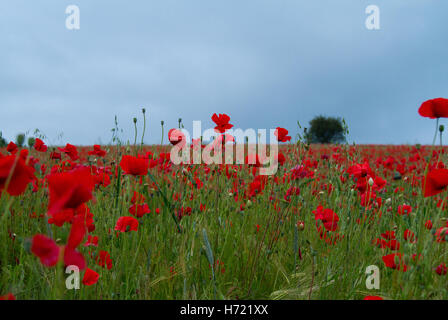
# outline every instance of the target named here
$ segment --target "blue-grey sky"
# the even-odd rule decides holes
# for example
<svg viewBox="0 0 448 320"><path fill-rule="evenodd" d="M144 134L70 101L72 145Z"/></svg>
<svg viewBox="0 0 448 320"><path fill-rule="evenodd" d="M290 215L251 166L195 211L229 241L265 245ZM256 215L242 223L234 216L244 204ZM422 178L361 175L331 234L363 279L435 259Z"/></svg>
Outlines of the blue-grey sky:
<svg viewBox="0 0 448 320"><path fill-rule="evenodd" d="M79 144L110 143L115 114L124 133L123 138L133 140L132 117L140 115L141 106L146 107L149 117L146 143L159 143L161 138L160 121L164 120L166 129L176 127L179 116L189 129L193 120L203 120L203 127L213 126L210 118L213 113L228 113L235 128L266 128L285 127L293 134L298 133L297 120L306 126L313 117L320 114L345 117L350 129L350 140L359 143L432 143L435 121L418 116L417 109L427 99L448 96L448 1L442 0L198 0L134 0L130 1L90 0L1 0L0 5L0 129L9 140L19 132L33 131L37 127L47 135L49 144ZM380 30L367 30L365 9L372 3L380 8ZM78 5L80 10L80 30L68 30L65 25L67 5Z"/></svg>

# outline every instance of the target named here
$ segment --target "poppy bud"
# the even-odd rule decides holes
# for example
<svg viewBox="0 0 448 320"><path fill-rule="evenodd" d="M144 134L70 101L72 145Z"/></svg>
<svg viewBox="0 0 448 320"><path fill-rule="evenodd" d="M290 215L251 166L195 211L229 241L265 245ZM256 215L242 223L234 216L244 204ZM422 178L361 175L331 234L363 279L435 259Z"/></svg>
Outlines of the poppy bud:
<svg viewBox="0 0 448 320"><path fill-rule="evenodd" d="M144 108L142 108L142 113L145 114L146 113L146 109Z"/></svg>
<svg viewBox="0 0 448 320"><path fill-rule="evenodd" d="M374 181L371 176L368 181L368 183L371 187L372 185L373 187Z"/></svg>
<svg viewBox="0 0 448 320"><path fill-rule="evenodd" d="M440 125L439 127L439 131L441 134L444 130L444 125Z"/></svg>
<svg viewBox="0 0 448 320"><path fill-rule="evenodd" d="M298 231L303 231L305 226L304 227L304 223L303 221L299 221L297 224Z"/></svg>
<svg viewBox="0 0 448 320"><path fill-rule="evenodd" d="M133 120L134 123L137 123L137 118L134 117Z"/></svg>
<svg viewBox="0 0 448 320"><path fill-rule="evenodd" d="M162 127L164 125L164 121L162 119L161 124Z"/></svg>

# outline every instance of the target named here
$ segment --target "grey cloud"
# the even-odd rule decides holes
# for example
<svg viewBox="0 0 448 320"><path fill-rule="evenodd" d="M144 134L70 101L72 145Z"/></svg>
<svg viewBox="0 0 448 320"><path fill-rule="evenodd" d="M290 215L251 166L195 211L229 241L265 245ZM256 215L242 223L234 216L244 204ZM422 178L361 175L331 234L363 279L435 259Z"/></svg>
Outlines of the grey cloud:
<svg viewBox="0 0 448 320"><path fill-rule="evenodd" d="M164 120L167 128L176 126L179 116L190 128L192 120L203 120L203 127L212 125L210 118L214 112L230 114L234 126L241 128L272 128L283 126L295 135L298 119L305 126L317 113L345 117L350 127L350 138L358 143L432 143L434 121L419 117L417 109L424 100L442 96L448 97L448 46L446 40L448 2L435 1L374 0L381 10L381 31L369 31L364 27L365 9L372 1L298 1L294 0L206 1L199 0L129 1L56 1L7 0L0 3L0 128L9 139L19 132L40 128L56 143L91 144L100 141L109 143L115 114L126 133L125 138L133 140L132 118L138 115L142 106L148 108L150 120L146 143L158 143L161 137L160 121ZM70 4L78 4L81 11L81 31L65 30L65 7ZM64 132L63 142L57 139L59 132Z"/></svg>

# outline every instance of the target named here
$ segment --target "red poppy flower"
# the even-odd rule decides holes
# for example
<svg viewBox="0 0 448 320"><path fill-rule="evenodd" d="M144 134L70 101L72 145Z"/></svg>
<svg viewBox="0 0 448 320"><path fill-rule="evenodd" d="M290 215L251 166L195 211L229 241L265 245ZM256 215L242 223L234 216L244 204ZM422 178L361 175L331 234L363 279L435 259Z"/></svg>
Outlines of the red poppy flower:
<svg viewBox="0 0 448 320"><path fill-rule="evenodd" d="M411 230L407 229L404 232L404 239L407 241L415 242L415 235Z"/></svg>
<svg viewBox="0 0 448 320"><path fill-rule="evenodd" d="M444 118L448 117L448 99L440 98L435 98L437 99L433 99L425 101L421 106L418 111L420 115L424 117L428 117L432 119L439 118L443 117Z"/></svg>
<svg viewBox="0 0 448 320"><path fill-rule="evenodd" d="M133 216L137 216L139 218L145 215L145 214L149 214L151 211L148 206L147 204L133 204L129 209L129 214L130 212Z"/></svg>
<svg viewBox="0 0 448 320"><path fill-rule="evenodd" d="M386 232L381 234L381 237L387 240L391 240L396 238L395 231L386 231Z"/></svg>
<svg viewBox="0 0 448 320"><path fill-rule="evenodd" d="M386 185L387 181L378 176L376 178L375 176L374 183L374 187L376 190L380 190Z"/></svg>
<svg viewBox="0 0 448 320"><path fill-rule="evenodd" d="M284 128L278 127L277 127L274 133L274 134L279 142L286 142L291 140L291 136L287 136L288 132L288 130Z"/></svg>
<svg viewBox="0 0 448 320"><path fill-rule="evenodd" d="M233 127L233 125L229 123L230 119L230 117L226 114L219 114L219 117L215 112L212 116L212 121L215 122L216 126L215 128L214 128L216 132L224 133L224 132Z"/></svg>
<svg viewBox="0 0 448 320"><path fill-rule="evenodd" d="M376 296L367 296L362 300L384 300L382 297Z"/></svg>
<svg viewBox="0 0 448 320"><path fill-rule="evenodd" d="M88 239L87 240L85 244L84 242L84 246L86 247L90 246L94 246L97 247L98 245L98 238L99 240L98 236L96 236L88 235Z"/></svg>
<svg viewBox="0 0 448 320"><path fill-rule="evenodd" d="M393 251L399 250L400 246L400 244L397 240L393 239L394 240L387 241L385 244L385 246L389 248Z"/></svg>
<svg viewBox="0 0 448 320"><path fill-rule="evenodd" d="M103 172L98 172L97 174L93 175L94 180L96 185L98 186L101 185L104 187L106 187L110 185L111 181L110 177L107 173Z"/></svg>
<svg viewBox="0 0 448 320"><path fill-rule="evenodd" d="M112 268L113 264L112 260L108 251L100 250L98 255L96 258L96 263L103 268L107 267L108 271L109 270Z"/></svg>
<svg viewBox="0 0 448 320"><path fill-rule="evenodd" d="M11 141L7 146L6 150L10 153L13 154L17 153L18 149L17 145L13 142Z"/></svg>
<svg viewBox="0 0 448 320"><path fill-rule="evenodd" d="M0 295L0 300L16 300L16 298L12 293L8 293L8 294L1 296Z"/></svg>
<svg viewBox="0 0 448 320"><path fill-rule="evenodd" d="M117 221L115 228L115 230L122 232L135 231L137 231L139 223L138 220L133 217L129 216L123 216L125 217L120 217Z"/></svg>
<svg viewBox="0 0 448 320"><path fill-rule="evenodd" d="M424 189L424 196L426 197L435 195L444 191L448 185L448 169L435 169L427 173L426 179L423 181Z"/></svg>
<svg viewBox="0 0 448 320"><path fill-rule="evenodd" d="M39 152L46 152L48 148L41 139L37 138L35 140L34 149Z"/></svg>
<svg viewBox="0 0 448 320"><path fill-rule="evenodd" d="M286 158L283 153L280 152L276 157L277 159L278 164L281 166L285 163L286 159Z"/></svg>
<svg viewBox="0 0 448 320"><path fill-rule="evenodd" d="M300 188L295 186L293 186L288 189L285 196L284 197L285 200L289 202L290 200L291 202L291 196L296 196L300 195Z"/></svg>
<svg viewBox="0 0 448 320"><path fill-rule="evenodd" d="M96 284L99 278L99 274L93 270L89 268L87 268L84 275L82 282L84 285L89 286Z"/></svg>
<svg viewBox="0 0 448 320"><path fill-rule="evenodd" d="M409 205L399 205L398 208L398 214L401 215L409 215L412 211L412 207Z"/></svg>
<svg viewBox="0 0 448 320"><path fill-rule="evenodd" d="M70 209L75 209L84 203L92 199L93 197L92 193L95 183L90 173L90 168L86 167L81 167L68 172L50 174L47 178L49 191L49 198L48 214L53 215L61 210Z"/></svg>
<svg viewBox="0 0 448 320"><path fill-rule="evenodd" d="M448 238L448 227L441 227L437 229L434 235L436 237L436 241L439 243L442 242L446 242ZM432 225L431 226L432 228Z"/></svg>
<svg viewBox="0 0 448 320"><path fill-rule="evenodd" d="M126 173L124 174L128 174L136 176L146 175L148 172L148 160L144 158L136 157L129 155L124 155L121 160L120 165L121 169Z"/></svg>
<svg viewBox="0 0 448 320"><path fill-rule="evenodd" d="M382 259L386 267L398 270L403 270L401 271L405 272L407 271L407 267L402 261L402 254L400 253L394 253L382 257Z"/></svg>
<svg viewBox="0 0 448 320"><path fill-rule="evenodd" d="M57 264L59 257L60 249L53 239L52 239L40 234L38 234L33 237L31 247L31 252L39 258L42 264L48 267L51 267Z"/></svg>
<svg viewBox="0 0 448 320"><path fill-rule="evenodd" d="M78 246L83 240L86 233L85 215L83 215L79 214L74 217L73 220L69 236L67 242L67 247L71 249L74 249L78 247Z"/></svg>
<svg viewBox="0 0 448 320"><path fill-rule="evenodd" d="M327 208L325 210L322 205L318 206L316 210L312 211L313 212L315 216L315 220L321 220L324 225L325 229L329 231L334 231L338 228L337 222L338 224L339 219L338 215L332 210Z"/></svg>
<svg viewBox="0 0 448 320"><path fill-rule="evenodd" d="M63 148L58 148L59 150L60 151L64 153L69 156L72 161L74 161L78 159L79 158L77 149L75 146L68 143L67 143L65 147Z"/></svg>
<svg viewBox="0 0 448 320"><path fill-rule="evenodd" d="M106 151L102 150L100 145L94 145L93 147L93 151L89 151L88 154L90 155L94 155L99 157L103 157L106 156Z"/></svg>
<svg viewBox="0 0 448 320"><path fill-rule="evenodd" d="M64 262L65 266L73 265L77 266L80 270L82 270L86 268L86 263L84 258L82 254L76 250L66 246L64 252Z"/></svg>
<svg viewBox="0 0 448 320"><path fill-rule="evenodd" d="M61 153L57 152L51 152L50 157L53 160L61 160L62 156L61 158Z"/></svg>
<svg viewBox="0 0 448 320"><path fill-rule="evenodd" d="M5 188L8 183L6 191L13 196L17 196L25 192L27 185L35 179L34 172L34 168L27 166L23 157L14 155L4 157L0 158L0 192Z"/></svg>
<svg viewBox="0 0 448 320"><path fill-rule="evenodd" d="M173 128L174 129L170 129L168 133L168 138L170 142L173 145L177 145L178 143L180 148L181 148L185 146L186 142L186 138L184 134L183 134L181 130Z"/></svg>
<svg viewBox="0 0 448 320"><path fill-rule="evenodd" d="M448 271L448 269L446 265L444 264L446 263L442 263L435 269L437 270L435 270L438 275L446 275Z"/></svg>

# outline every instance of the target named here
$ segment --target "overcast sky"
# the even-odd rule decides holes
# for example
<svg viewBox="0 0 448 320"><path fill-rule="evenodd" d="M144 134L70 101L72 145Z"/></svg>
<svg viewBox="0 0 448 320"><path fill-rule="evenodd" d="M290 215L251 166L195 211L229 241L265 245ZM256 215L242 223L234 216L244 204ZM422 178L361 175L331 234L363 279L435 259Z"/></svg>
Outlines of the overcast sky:
<svg viewBox="0 0 448 320"><path fill-rule="evenodd" d="M212 127L211 114L228 113L236 129L285 127L293 134L298 133L297 120L306 126L313 117L320 114L345 117L350 129L350 140L359 143L431 143L434 131L434 120L419 117L417 109L427 98L448 97L448 0L196 0L134 0L130 1L90 0L1 0L0 5L0 129L9 140L19 132L33 131L37 127L47 135L49 144L79 144L110 143L115 114L124 133L123 138L133 140L132 118L140 115L141 106L147 108L149 119L145 143L159 143L161 138L160 120L165 120L165 130L176 126L179 117L189 129L193 120L203 120L203 127ZM365 26L366 6L376 4L380 10L380 30L368 30ZM67 5L78 4L80 11L80 30L68 30L65 25Z"/></svg>

